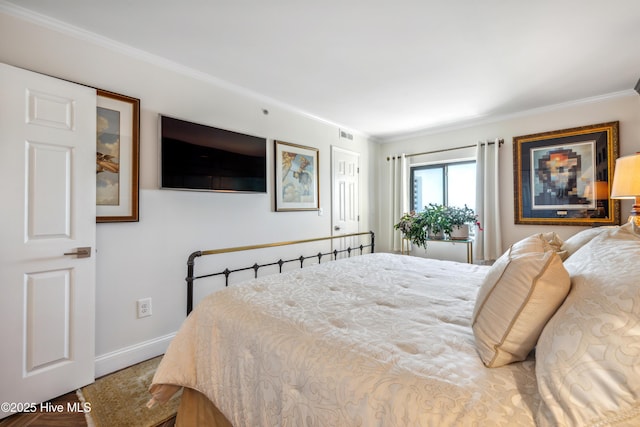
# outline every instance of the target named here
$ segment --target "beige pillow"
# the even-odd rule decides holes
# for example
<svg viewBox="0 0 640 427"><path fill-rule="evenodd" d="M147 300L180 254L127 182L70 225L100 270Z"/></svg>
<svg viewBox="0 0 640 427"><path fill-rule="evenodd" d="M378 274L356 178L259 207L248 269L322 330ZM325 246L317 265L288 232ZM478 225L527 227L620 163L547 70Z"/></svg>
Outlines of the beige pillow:
<svg viewBox="0 0 640 427"><path fill-rule="evenodd" d="M542 234L543 239L547 242L554 251L559 255L562 260L565 260L568 256L568 252L562 249L564 243L557 233L553 232L548 232Z"/></svg>
<svg viewBox="0 0 640 427"><path fill-rule="evenodd" d="M486 367L497 367L525 359L530 351L535 347L538 338L544 326L564 300L570 290L570 278L559 256L543 234L537 234L517 242L494 263L483 282L479 291L472 318L472 326L479 354Z"/></svg>

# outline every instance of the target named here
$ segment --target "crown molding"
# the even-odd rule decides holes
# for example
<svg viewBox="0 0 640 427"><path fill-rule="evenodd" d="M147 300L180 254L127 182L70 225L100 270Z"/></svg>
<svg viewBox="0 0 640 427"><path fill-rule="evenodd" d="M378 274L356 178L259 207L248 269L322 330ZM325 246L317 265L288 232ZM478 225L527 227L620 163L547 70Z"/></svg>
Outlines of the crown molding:
<svg viewBox="0 0 640 427"><path fill-rule="evenodd" d="M481 115L467 119L438 124L413 131L401 132L389 136L379 135L371 135L343 124L326 119L299 108L238 85L167 59L116 41L25 8L4 0L0 0L0 11L7 14L83 41L98 45L118 53L122 54L203 82L237 94L308 118L338 128L338 132L345 130L363 137L373 142L380 144L396 142L423 136L443 133L486 124L555 111L562 109L634 95L640 92L640 79L634 89L627 90L581 99L500 115Z"/></svg>
<svg viewBox="0 0 640 427"><path fill-rule="evenodd" d="M573 107L636 95L633 89L620 91L586 98L545 106L508 114L498 115L486 115L466 120L458 121L431 127L386 138L377 138L378 143L389 143L402 141L423 136L438 134L463 129L474 126L478 126L513 119L551 112L572 107Z"/></svg>
<svg viewBox="0 0 640 427"><path fill-rule="evenodd" d="M33 11L4 0L0 0L0 12L71 37L103 47L110 50L130 57L177 73L266 104L271 107L277 107L282 109L334 127L354 133L366 138L371 138L371 136L363 132L318 116L299 108L203 72L199 71L176 62L100 35L53 18Z"/></svg>

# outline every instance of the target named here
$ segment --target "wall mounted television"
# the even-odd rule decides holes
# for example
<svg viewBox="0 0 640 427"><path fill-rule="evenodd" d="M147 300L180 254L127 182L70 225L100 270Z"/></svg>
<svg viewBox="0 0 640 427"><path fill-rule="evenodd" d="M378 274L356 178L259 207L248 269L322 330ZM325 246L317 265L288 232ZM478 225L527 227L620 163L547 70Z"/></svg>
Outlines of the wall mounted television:
<svg viewBox="0 0 640 427"><path fill-rule="evenodd" d="M266 193L266 160L267 142L265 138L248 135L160 115L161 157L160 164L161 188L170 189L205 191Z"/></svg>

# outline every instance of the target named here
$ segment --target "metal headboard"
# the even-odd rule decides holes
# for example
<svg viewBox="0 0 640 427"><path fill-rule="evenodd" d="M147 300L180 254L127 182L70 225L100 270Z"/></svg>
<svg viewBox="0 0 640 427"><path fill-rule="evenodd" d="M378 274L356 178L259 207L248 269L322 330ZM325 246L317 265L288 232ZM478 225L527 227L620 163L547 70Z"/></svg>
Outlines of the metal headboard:
<svg viewBox="0 0 640 427"><path fill-rule="evenodd" d="M374 253L375 245L375 236L373 231L368 232L354 233L342 235L281 242L271 243L256 245L232 247L228 248L199 251L194 252L189 255L187 263L187 316L192 311L194 299L193 285L195 280L205 278L223 275L225 276L225 288L229 283L229 277L231 273L250 270L254 270L254 277L258 277L258 270L263 267L279 265L279 273L282 273L282 268L285 264L296 261L300 263L300 268L304 268L304 261L313 258L317 258L320 264L323 257L333 255L333 260L336 260L340 254L345 253L350 257L352 253L359 250L359 254L362 255L365 248L370 248L370 253ZM332 251L323 253L319 252L315 254L307 256L302 255L296 258L285 260L280 259L274 262L263 264L254 263L252 266L244 267L231 270L227 268L218 272L196 276L194 275L195 259L202 256L267 248L330 240L347 238L348 237L365 236L370 235L370 243L366 245L361 244L354 247L349 247L340 250L336 249Z"/></svg>

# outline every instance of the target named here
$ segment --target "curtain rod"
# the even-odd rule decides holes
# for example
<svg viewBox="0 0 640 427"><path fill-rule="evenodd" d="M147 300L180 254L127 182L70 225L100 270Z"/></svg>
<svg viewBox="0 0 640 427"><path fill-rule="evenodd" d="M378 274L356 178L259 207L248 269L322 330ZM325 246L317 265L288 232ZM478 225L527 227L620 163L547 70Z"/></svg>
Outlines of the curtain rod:
<svg viewBox="0 0 640 427"><path fill-rule="evenodd" d="M432 154L450 151L463 149L477 147L477 143L476 144L464 146L451 148L436 150L425 152L416 153L405 155L406 158L415 156ZM498 140L499 147L503 145L504 141L502 138ZM487 144L489 145L493 145L496 143L491 141L486 143L481 143L481 145ZM392 159L396 159L395 155L394 157L387 157L387 161Z"/></svg>

